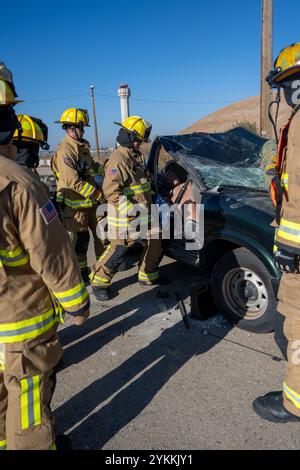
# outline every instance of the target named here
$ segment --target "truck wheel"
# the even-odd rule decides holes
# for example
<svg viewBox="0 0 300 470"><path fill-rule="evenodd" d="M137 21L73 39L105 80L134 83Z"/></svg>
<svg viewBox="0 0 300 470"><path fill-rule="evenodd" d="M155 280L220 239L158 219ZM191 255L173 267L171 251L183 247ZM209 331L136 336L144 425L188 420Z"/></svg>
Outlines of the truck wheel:
<svg viewBox="0 0 300 470"><path fill-rule="evenodd" d="M241 329L256 333L267 333L274 330L274 326L277 304L277 300L274 293L271 280L271 276L265 265L252 252L245 248L238 248L224 255L215 265L212 273L211 282L211 289L216 304L223 315L234 324Z"/></svg>

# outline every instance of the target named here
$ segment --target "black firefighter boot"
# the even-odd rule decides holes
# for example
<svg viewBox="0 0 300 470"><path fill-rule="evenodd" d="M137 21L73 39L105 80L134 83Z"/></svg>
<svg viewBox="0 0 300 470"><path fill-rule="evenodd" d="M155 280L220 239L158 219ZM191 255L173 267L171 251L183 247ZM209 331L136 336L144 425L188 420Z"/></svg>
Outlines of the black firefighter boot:
<svg viewBox="0 0 300 470"><path fill-rule="evenodd" d="M166 276L159 276L159 278L153 281L139 280L139 284L142 286L163 286L169 284L170 282L169 278Z"/></svg>
<svg viewBox="0 0 300 470"><path fill-rule="evenodd" d="M260 397L256 398L253 404L253 408L256 413L262 418L268 421L275 423L300 422L300 417L296 416L285 409L283 405L283 396L282 391L278 392L272 392Z"/></svg>
<svg viewBox="0 0 300 470"><path fill-rule="evenodd" d="M63 435L58 435L55 440L56 448L57 451L63 451L72 450L72 444L70 439L69 436L62 434Z"/></svg>
<svg viewBox="0 0 300 470"><path fill-rule="evenodd" d="M110 293L108 288L99 287L95 286L92 286L92 291L95 298L99 301L106 301L110 300Z"/></svg>

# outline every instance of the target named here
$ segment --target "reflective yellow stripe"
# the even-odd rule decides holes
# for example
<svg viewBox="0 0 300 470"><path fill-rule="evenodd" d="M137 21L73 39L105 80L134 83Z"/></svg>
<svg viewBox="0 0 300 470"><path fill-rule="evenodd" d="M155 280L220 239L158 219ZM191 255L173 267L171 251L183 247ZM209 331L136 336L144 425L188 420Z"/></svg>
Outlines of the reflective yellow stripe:
<svg viewBox="0 0 300 470"><path fill-rule="evenodd" d="M22 379L20 383L21 383L21 426L22 430L28 429L29 427L28 405L28 383L27 379Z"/></svg>
<svg viewBox="0 0 300 470"><path fill-rule="evenodd" d="M138 276L139 278L139 280L150 280L148 281L157 280L159 278L159 274L158 270L157 272L148 273L142 272L140 271Z"/></svg>
<svg viewBox="0 0 300 470"><path fill-rule="evenodd" d="M54 296L58 299L59 303L66 309L76 306L84 302L88 296L88 293L86 288L84 282L82 282L73 288L67 291L61 292L53 292Z"/></svg>
<svg viewBox="0 0 300 470"><path fill-rule="evenodd" d="M41 411L40 388L40 379L38 375L26 378L20 380L21 388L21 424L23 431L31 427L37 426L41 424Z"/></svg>
<svg viewBox="0 0 300 470"><path fill-rule="evenodd" d="M82 200L73 200L66 198L61 194L57 192L57 199L56 197L57 202L62 202L69 207L70 207L75 210L76 209L83 209L93 207L96 205L98 205L97 201L93 201L87 198Z"/></svg>
<svg viewBox="0 0 300 470"><path fill-rule="evenodd" d="M281 219L280 224L280 226L278 230L277 235L286 240L291 241L296 243L300 243L300 224L295 223L289 221L285 219Z"/></svg>
<svg viewBox="0 0 300 470"><path fill-rule="evenodd" d="M130 227L130 220L127 218L119 218L109 217L108 215L107 219L108 223L110 226L119 227Z"/></svg>
<svg viewBox="0 0 300 470"><path fill-rule="evenodd" d="M94 281L96 281L100 282L106 286L110 286L111 282L111 280L110 279L106 279L99 276L95 274L94 276L93 274L92 282L93 284L97 284L98 283Z"/></svg>
<svg viewBox="0 0 300 470"><path fill-rule="evenodd" d="M27 320L11 323L4 324L0 324L0 343L13 343L30 339L35 338L39 336L47 331L55 325L53 324L60 322L60 315L55 312L53 308L46 313L32 318Z"/></svg>
<svg viewBox="0 0 300 470"><path fill-rule="evenodd" d="M39 376L34 376L32 379L34 384L33 393L33 401L34 421L34 425L36 426L41 424L41 408L40 387L40 380Z"/></svg>
<svg viewBox="0 0 300 470"><path fill-rule="evenodd" d="M148 182L147 182L140 185L133 185L129 187L123 189L123 193L126 195L135 195L149 192L151 189L151 184Z"/></svg>
<svg viewBox="0 0 300 470"><path fill-rule="evenodd" d="M300 394L297 393L290 388L288 387L286 383L284 383L284 393L288 399L292 402L297 409L300 409Z"/></svg>
<svg viewBox="0 0 300 470"><path fill-rule="evenodd" d="M57 449L56 445L57 444L53 443L50 449L51 450L56 451Z"/></svg>
<svg viewBox="0 0 300 470"><path fill-rule="evenodd" d="M3 265L1 257L0 258L0 268L3 268Z"/></svg>
<svg viewBox="0 0 300 470"><path fill-rule="evenodd" d="M127 200L120 204L119 208L118 208L121 215L126 215L129 210L135 205L128 200Z"/></svg>
<svg viewBox="0 0 300 470"><path fill-rule="evenodd" d="M84 262L79 262L79 265L81 269L86 269L88 266L87 261L82 261Z"/></svg>
<svg viewBox="0 0 300 470"><path fill-rule="evenodd" d="M29 258L28 254L24 251L22 247L19 246L18 248L13 251L6 250L0 249L0 256L2 261L1 266L2 267L4 266L3 265L12 267L16 267L24 265L28 263L29 262Z"/></svg>
<svg viewBox="0 0 300 470"><path fill-rule="evenodd" d="M289 184L289 174L285 173L283 173L281 177L281 183L283 187L287 190L288 190Z"/></svg>
<svg viewBox="0 0 300 470"><path fill-rule="evenodd" d="M7 448L7 440L0 440L0 451L2 450L6 450Z"/></svg>
<svg viewBox="0 0 300 470"><path fill-rule="evenodd" d="M111 248L111 244L110 243L102 255L99 257L98 262L102 261L106 255L107 255Z"/></svg>
<svg viewBox="0 0 300 470"><path fill-rule="evenodd" d="M133 224L148 224L152 219L153 218L149 215L150 216L145 216L133 218L121 218L109 217L108 215L107 219L109 226L116 227L128 228Z"/></svg>
<svg viewBox="0 0 300 470"><path fill-rule="evenodd" d="M88 198L90 194L94 192L95 190L95 189L91 184L87 183L85 183L82 190L78 192L83 196L83 197Z"/></svg>

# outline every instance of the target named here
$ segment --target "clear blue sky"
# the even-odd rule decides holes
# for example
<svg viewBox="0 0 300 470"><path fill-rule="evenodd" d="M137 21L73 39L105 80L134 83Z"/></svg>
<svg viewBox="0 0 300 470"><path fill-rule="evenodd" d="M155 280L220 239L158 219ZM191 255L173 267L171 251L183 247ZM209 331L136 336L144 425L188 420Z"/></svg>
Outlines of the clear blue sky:
<svg viewBox="0 0 300 470"><path fill-rule="evenodd" d="M192 101L234 101L259 94L260 76L260 54L261 0L142 0L138 1L120 0L53 1L15 0L12 5L6 1L1 6L1 59L13 70L18 95L27 102L16 108L18 113L26 113L42 118L49 125L50 143L54 147L63 135L59 126L52 124L66 107L84 107L90 110L89 85L95 84L95 92L113 97L96 96L97 114L101 145L113 145L117 129L113 122L120 119L119 102L117 96L117 89L120 83L128 83L132 91L131 114L140 114L153 123L153 135L174 133L224 105L220 103L202 104L187 104L155 103L141 100ZM299 22L299 0L274 0L275 5L274 56L287 44L300 41ZM89 130L86 135L94 147L93 133ZM80 94L87 95L57 100L52 99Z"/></svg>

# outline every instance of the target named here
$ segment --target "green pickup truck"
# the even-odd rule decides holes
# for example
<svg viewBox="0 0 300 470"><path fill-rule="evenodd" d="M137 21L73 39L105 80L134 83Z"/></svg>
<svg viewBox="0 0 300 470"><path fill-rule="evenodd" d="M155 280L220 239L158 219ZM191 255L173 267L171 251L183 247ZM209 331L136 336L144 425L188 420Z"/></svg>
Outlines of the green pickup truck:
<svg viewBox="0 0 300 470"><path fill-rule="evenodd" d="M203 133L158 137L153 141L147 162L148 170L152 173L159 193L165 195L164 178L172 162L172 172L177 172L182 188L176 201L179 205L186 188L192 184L194 201L204 206L204 243L200 250L187 250L186 240L171 236L169 240L164 240L164 250L167 255L198 270L200 276L208 277L215 302L221 313L240 328L257 333L264 333L273 331L280 274L273 264L273 252L274 232L271 223L274 218L274 209L265 186L260 154L264 139L242 128L238 128L224 133L212 134Z"/></svg>

